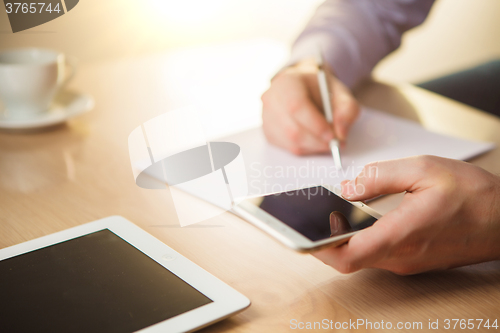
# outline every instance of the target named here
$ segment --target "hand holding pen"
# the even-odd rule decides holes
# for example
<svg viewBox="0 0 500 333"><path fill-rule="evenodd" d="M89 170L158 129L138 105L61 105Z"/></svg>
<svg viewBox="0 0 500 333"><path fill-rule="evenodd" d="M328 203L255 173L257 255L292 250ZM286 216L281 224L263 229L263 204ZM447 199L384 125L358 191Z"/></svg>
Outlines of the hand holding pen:
<svg viewBox="0 0 500 333"><path fill-rule="evenodd" d="M286 68L276 75L271 82L271 87L262 95L263 107L263 129L268 140L273 144L288 150L295 154L300 155L327 153L331 152L330 143L333 138L341 142L345 140L350 128L358 116L359 110L358 104L347 87L332 74L326 72L326 78L329 82L329 86L333 123L328 123L323 112L323 105L318 82L318 66L317 59L311 58L302 61L292 66Z"/></svg>
<svg viewBox="0 0 500 333"><path fill-rule="evenodd" d="M334 114L332 106L333 103L330 91L331 91L329 79L328 79L331 75L328 67L324 60L322 53L319 49L318 51L317 57L318 75L318 81L319 87L322 103L323 108L323 113L328 123L334 128L335 124L333 120ZM329 142L329 146L331 151L335 166L338 169L342 169L342 164L340 152L340 141L338 137L334 137Z"/></svg>

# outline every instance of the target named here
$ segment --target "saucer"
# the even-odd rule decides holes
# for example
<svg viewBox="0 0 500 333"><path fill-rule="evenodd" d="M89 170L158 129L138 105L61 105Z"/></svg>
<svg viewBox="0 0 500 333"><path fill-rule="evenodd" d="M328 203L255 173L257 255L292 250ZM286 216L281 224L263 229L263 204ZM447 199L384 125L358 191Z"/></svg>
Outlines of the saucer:
<svg viewBox="0 0 500 333"><path fill-rule="evenodd" d="M28 118L18 119L12 119L5 117L0 111L0 129L28 129L45 127L55 125L66 121L74 117L87 112L94 107L94 99L89 95L81 94L70 91L63 91L56 96L52 105L48 111Z"/></svg>

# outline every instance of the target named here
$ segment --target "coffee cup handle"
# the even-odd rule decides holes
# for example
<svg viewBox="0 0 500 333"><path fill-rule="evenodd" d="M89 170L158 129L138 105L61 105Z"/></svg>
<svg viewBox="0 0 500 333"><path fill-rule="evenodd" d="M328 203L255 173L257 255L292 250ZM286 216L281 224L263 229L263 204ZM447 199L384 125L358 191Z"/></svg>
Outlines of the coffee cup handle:
<svg viewBox="0 0 500 333"><path fill-rule="evenodd" d="M64 76L66 76L58 86L58 90L59 90L63 88L72 80L75 75L77 67L77 59L74 57L65 55L65 60L65 64L64 64L66 68L69 68L69 72Z"/></svg>

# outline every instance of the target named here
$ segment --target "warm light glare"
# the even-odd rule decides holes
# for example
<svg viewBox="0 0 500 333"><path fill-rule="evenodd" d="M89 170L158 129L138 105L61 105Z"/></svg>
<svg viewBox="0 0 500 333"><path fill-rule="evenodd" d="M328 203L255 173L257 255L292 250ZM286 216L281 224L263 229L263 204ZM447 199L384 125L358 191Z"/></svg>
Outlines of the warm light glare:
<svg viewBox="0 0 500 333"><path fill-rule="evenodd" d="M152 15L160 19L164 22L175 23L184 25L185 24L201 24L211 19L218 14L232 2L228 0L213 0L209 1L205 0L146 0L142 2L144 7L148 8Z"/></svg>
<svg viewBox="0 0 500 333"><path fill-rule="evenodd" d="M123 0L121 7L123 15L120 16L124 23L122 27L118 27L121 35L125 35L122 31L126 29L127 40L121 44L130 49L139 50L152 49L159 50L169 48L189 47L195 45L207 45L217 43L225 43L229 41L254 39L263 37L291 43L314 9L312 4L322 0L175 0ZM106 40L106 45L110 42Z"/></svg>

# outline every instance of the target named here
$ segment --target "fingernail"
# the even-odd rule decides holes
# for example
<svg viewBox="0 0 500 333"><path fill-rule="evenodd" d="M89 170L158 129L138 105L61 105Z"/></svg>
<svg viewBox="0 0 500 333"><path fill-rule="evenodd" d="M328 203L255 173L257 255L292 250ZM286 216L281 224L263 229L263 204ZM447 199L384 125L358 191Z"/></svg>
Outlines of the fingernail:
<svg viewBox="0 0 500 333"><path fill-rule="evenodd" d="M338 219L335 216L330 218L330 226L331 236L335 236L339 231L339 223Z"/></svg>
<svg viewBox="0 0 500 333"><path fill-rule="evenodd" d="M354 181L350 181L342 185L342 196L349 199L350 198L354 195L354 185L355 187Z"/></svg>

